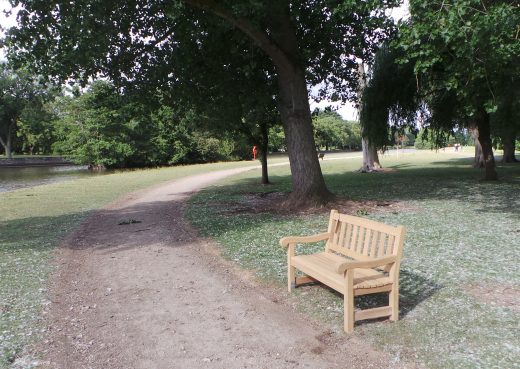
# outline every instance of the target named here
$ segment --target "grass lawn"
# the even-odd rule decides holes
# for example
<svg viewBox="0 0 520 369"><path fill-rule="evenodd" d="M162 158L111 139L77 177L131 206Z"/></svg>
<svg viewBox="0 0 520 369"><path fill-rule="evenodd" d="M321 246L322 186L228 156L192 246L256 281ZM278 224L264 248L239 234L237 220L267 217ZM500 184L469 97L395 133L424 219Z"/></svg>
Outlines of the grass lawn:
<svg viewBox="0 0 520 369"><path fill-rule="evenodd" d="M404 359L418 362L429 368L520 368L520 196L520 165L499 165L498 170L501 180L493 183L480 181L481 171L471 168L471 160L458 153L429 151L381 157L383 165L396 171L381 173L365 174L354 172L360 165L360 159L326 160L321 163L327 184L334 193L356 200L398 201L400 205L395 211L375 212L361 208L358 214L391 224L403 224L408 228L401 274L401 320L395 323L373 322L358 324L354 334L362 335L376 346L391 353L396 361ZM188 216L204 235L213 237L221 244L224 256L255 272L262 280L286 288L286 254L277 242L282 236L311 234L326 230L328 214L277 215L255 211L254 201L275 191L289 191L291 186L288 167L277 167L270 170L272 186L260 186L256 174L249 172L202 191L192 198ZM338 332L342 332L343 301L341 296L319 287L303 287L295 291L296 305L317 319L323 320ZM381 303L381 298L365 297L357 301L358 307ZM314 245L301 252L319 249L324 245Z"/></svg>
<svg viewBox="0 0 520 369"><path fill-rule="evenodd" d="M45 287L48 276L52 269L52 253L62 237L75 228L92 211L129 192L185 176L216 170L258 164L254 162L238 162L201 165L185 166L160 169L140 170L123 172L102 176L97 176L10 192L0 194L0 368L7 368L16 358L33 338L38 336L42 327L39 323L42 305L47 304Z"/></svg>

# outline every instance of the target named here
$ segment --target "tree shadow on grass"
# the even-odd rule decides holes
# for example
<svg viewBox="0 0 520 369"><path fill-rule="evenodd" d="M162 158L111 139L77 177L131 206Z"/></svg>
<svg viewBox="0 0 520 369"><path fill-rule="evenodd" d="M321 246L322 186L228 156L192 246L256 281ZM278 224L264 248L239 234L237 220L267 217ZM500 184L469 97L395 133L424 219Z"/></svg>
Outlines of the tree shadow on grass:
<svg viewBox="0 0 520 369"><path fill-rule="evenodd" d="M481 171L465 165L461 167L454 167L453 162L449 161L450 167L436 166L424 168L401 166L397 172L377 173L363 173L353 172L324 174L325 180L329 189L339 197L355 200L408 201L436 200L441 201L458 201L472 204L477 212L499 214L503 213L516 215L520 215L520 199L517 195L520 182L520 165L506 165L497 167L500 180L492 182L481 180ZM270 191L288 193L291 189L291 177L287 175L271 176L272 186L261 186L257 184L258 179L247 179L218 187L219 193L233 194L237 198L240 194ZM463 164L467 159L454 159L455 163ZM334 206L333 202L325 207L330 208ZM226 205L233 206L232 201Z"/></svg>
<svg viewBox="0 0 520 369"><path fill-rule="evenodd" d="M169 201L154 201L140 203L117 209L105 209L89 212L73 212L57 216L41 217L41 216L16 219L2 222L0 236L0 251L9 252L24 252L50 250L59 246L77 250L96 250L121 251L128 249L147 246L153 243L163 243L170 246L178 246L193 238L196 232L186 223L187 229L182 226L174 227L171 223L178 224L177 219L181 221L185 203L176 199ZM145 237L150 235L154 237Z"/></svg>
<svg viewBox="0 0 520 369"><path fill-rule="evenodd" d="M0 224L1 229L0 236L0 250L7 253L21 251L25 252L38 251L44 251L53 249L56 245L71 229L71 222L74 222L72 226L78 221L85 217L87 213L81 212L76 213L72 213L56 216L38 216L5 221Z"/></svg>
<svg viewBox="0 0 520 369"><path fill-rule="evenodd" d="M325 174L326 181L331 191L341 196L356 199L371 199L405 201L438 200L459 201L473 204L477 212L520 214L520 206L518 192L520 181L520 164L498 166L499 181L481 181L482 175L480 170L464 165L464 159L457 159L444 163L437 163L439 167L434 166L426 168L401 166L397 172L367 174L357 173ZM462 165L461 167L453 167L453 161ZM442 167L447 163L450 167Z"/></svg>

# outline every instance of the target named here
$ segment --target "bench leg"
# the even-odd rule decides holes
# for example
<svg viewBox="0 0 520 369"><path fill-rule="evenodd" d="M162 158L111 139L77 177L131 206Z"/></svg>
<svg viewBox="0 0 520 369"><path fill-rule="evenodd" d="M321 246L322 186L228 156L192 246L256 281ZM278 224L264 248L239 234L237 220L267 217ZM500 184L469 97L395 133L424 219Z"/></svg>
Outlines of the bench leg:
<svg viewBox="0 0 520 369"><path fill-rule="evenodd" d="M394 285L389 295L389 305L391 309L392 314L391 312L390 320L393 321L397 321L399 318L399 293L398 286Z"/></svg>
<svg viewBox="0 0 520 369"><path fill-rule="evenodd" d="M288 268L288 292L291 293L292 291L296 286L296 276L295 278L296 272L295 267L292 267L289 263Z"/></svg>
<svg viewBox="0 0 520 369"><path fill-rule="evenodd" d="M354 329L354 323L355 319L354 312L354 300L353 279L354 275L353 270L347 270L346 275L346 288L344 296L344 329L346 333L351 333Z"/></svg>
<svg viewBox="0 0 520 369"><path fill-rule="evenodd" d="M291 264L291 259L295 254L295 244L290 244L288 245L287 254L288 278L288 292L291 293L296 284L296 269Z"/></svg>

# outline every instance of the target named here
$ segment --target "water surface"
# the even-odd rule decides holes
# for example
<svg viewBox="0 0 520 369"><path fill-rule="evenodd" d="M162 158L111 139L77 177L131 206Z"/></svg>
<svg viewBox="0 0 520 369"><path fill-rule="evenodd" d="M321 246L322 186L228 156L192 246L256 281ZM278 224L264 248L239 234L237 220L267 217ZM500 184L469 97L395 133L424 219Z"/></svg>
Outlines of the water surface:
<svg viewBox="0 0 520 369"><path fill-rule="evenodd" d="M77 179L83 177L102 174L107 172L88 171L87 166L69 165L65 166L26 167L0 167L0 192L7 192L19 189L65 181Z"/></svg>

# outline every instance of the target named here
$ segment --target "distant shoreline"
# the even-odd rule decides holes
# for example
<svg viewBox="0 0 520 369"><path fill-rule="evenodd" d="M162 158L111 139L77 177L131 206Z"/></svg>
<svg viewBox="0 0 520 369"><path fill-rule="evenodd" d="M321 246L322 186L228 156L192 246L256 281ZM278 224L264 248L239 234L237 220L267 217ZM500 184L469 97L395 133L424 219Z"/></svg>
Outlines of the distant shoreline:
<svg viewBox="0 0 520 369"><path fill-rule="evenodd" d="M5 167L13 168L14 167L38 167L57 166L64 165L62 166L70 165L74 165L74 163L68 160L61 157L47 157L43 156L41 157L26 157L16 158L10 159L0 158L0 168Z"/></svg>

